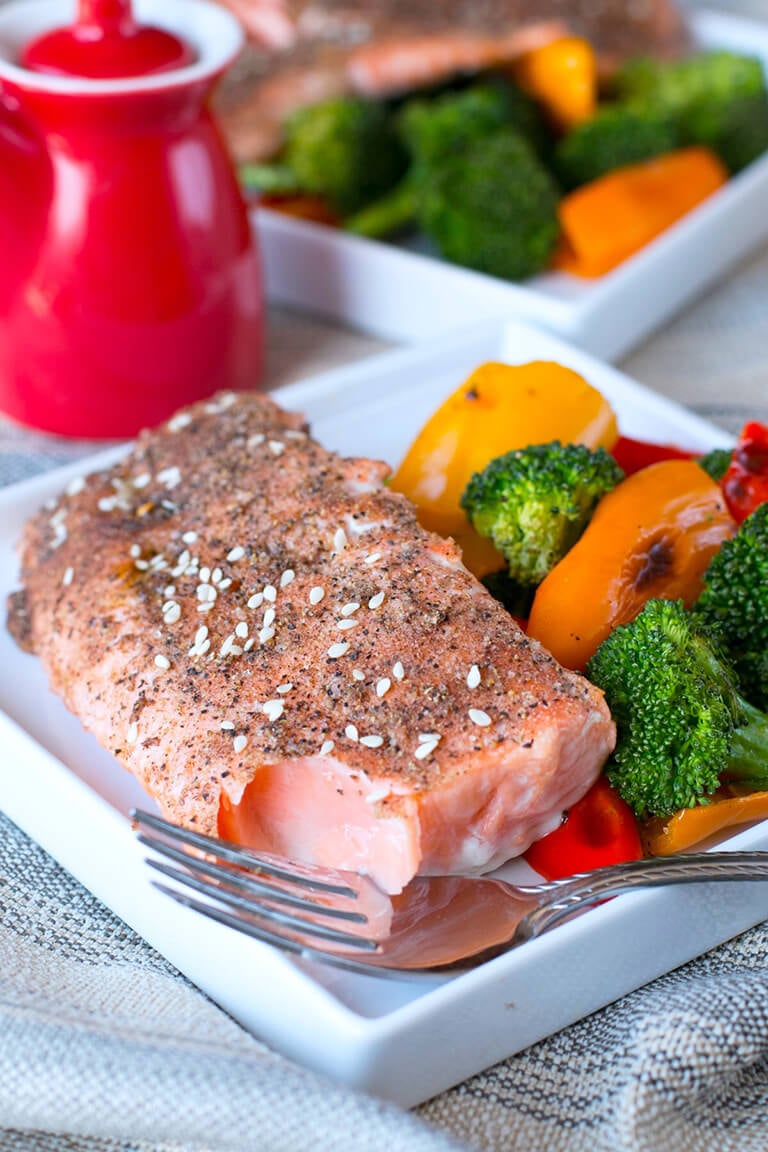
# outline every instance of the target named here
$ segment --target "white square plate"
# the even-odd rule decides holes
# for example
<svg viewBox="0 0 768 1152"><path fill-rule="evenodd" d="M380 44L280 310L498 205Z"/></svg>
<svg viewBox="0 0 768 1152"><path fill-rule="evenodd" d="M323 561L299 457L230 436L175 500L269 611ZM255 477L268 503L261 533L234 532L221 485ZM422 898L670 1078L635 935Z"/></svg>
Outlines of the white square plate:
<svg viewBox="0 0 768 1152"><path fill-rule="evenodd" d="M522 283L509 283L394 244L372 241L266 210L254 211L264 262L267 290L271 300L325 316L395 342L414 342L485 318L517 316L548 328L602 358L615 361L741 261L758 250L768 237L768 154L731 179L728 184L632 258L598 280L582 280L564 273L547 273ZM691 16L696 41L702 48L725 48L761 57L768 71L768 25L713 12L700 12Z"/></svg>
<svg viewBox="0 0 768 1152"><path fill-rule="evenodd" d="M127 816L130 806L152 806L132 777L89 737L48 688L39 661L18 649L4 629L0 637L0 804L7 815L229 1013L279 1051L351 1085L411 1106L568 1024L768 916L768 884L706 885L635 894L616 899L510 953L460 976L386 980L298 962L178 906L154 890ZM305 411L319 440L340 452L384 458L395 466L427 415L479 364L491 358L517 364L537 359L557 360L580 372L614 404L623 432L701 449L730 442L723 433L552 336L512 321L484 324L433 343L391 353L282 389L277 397L285 406ZM19 581L15 545L25 519L74 476L115 459L114 450L0 492L0 594L5 597ZM728 844L768 847L768 822L739 833Z"/></svg>

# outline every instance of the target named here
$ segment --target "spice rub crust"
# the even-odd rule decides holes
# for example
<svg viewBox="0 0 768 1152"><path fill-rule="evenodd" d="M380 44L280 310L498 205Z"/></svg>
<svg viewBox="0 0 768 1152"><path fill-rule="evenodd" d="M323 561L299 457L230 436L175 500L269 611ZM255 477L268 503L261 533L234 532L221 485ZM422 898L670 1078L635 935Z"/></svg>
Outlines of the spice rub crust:
<svg viewBox="0 0 768 1152"><path fill-rule="evenodd" d="M382 820L408 811L414 797L467 790L462 782L507 770L520 776L516 832L485 861L520 851L591 784L613 745L615 731L601 693L582 677L565 670L522 630L464 567L457 546L420 528L413 505L384 486L389 467L378 461L337 457L312 439L302 418L258 393L225 394L183 410L159 429L142 434L130 454L112 467L77 481L29 522L22 543L22 589L15 608L23 604L25 636L48 671L51 687L115 757L135 774L169 818L215 834L222 792L234 806L263 767L301 761L321 771L337 767L363 782L370 809Z"/></svg>

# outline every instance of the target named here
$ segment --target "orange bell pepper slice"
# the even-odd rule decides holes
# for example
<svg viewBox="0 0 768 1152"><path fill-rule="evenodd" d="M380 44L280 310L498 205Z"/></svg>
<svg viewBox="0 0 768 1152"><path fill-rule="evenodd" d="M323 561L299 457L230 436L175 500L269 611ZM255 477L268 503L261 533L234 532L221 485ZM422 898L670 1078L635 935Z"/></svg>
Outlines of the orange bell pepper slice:
<svg viewBox="0 0 768 1152"><path fill-rule="evenodd" d="M556 363L540 361L514 366L497 362L483 363L445 400L421 429L391 480L391 488L404 494L416 505L420 522L429 530L454 538L462 549L465 565L479 577L505 567L505 562L490 541L476 534L460 505L461 496L473 473L481 471L492 459L512 449L555 440L611 448L618 436L615 414L604 397L575 371Z"/></svg>
<svg viewBox="0 0 768 1152"><path fill-rule="evenodd" d="M740 795L727 795L717 794L709 803L682 810L667 818L656 818L641 826L641 836L646 853L650 855L665 856L680 852L715 835L724 829L768 818L768 791L758 791Z"/></svg>
<svg viewBox="0 0 768 1152"><path fill-rule="evenodd" d="M587 40L574 36L564 36L524 53L511 67L513 78L521 89L541 104L556 128L566 130L591 117L596 111L598 90L598 71L594 49Z"/></svg>
<svg viewBox="0 0 768 1152"><path fill-rule="evenodd" d="M666 460L636 472L603 497L583 535L541 583L536 591L527 627L528 635L538 640L566 667L581 671L600 644L615 627L633 620L649 598L681 599L689 606L701 592L703 573L722 542L733 535L737 527L726 506L721 489L694 461Z"/></svg>
<svg viewBox="0 0 768 1152"><path fill-rule="evenodd" d="M590 278L605 274L634 254L724 185L729 177L728 171L715 153L705 147L695 146L669 152L650 160L616 169L562 197L558 209L563 238L553 260L554 267L581 277Z"/></svg>

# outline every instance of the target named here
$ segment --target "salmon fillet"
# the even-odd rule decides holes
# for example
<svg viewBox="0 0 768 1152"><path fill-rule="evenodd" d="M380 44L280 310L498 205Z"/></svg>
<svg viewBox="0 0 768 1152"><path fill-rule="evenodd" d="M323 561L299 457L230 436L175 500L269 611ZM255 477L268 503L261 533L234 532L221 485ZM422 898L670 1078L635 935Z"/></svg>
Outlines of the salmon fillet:
<svg viewBox="0 0 768 1152"><path fill-rule="evenodd" d="M9 626L43 661L52 689L143 786L170 820L297 859L367 872L388 892L399 892L415 874L485 871L516 855L553 827L596 778L615 742L615 728L601 693L582 676L565 670L520 628L464 567L456 544L422 530L407 499L386 489L387 465L367 459L342 459L310 438L303 420L259 393L225 394L182 411L157 430L142 434L129 456L109 469L79 480L28 523L21 543L22 587L11 597Z"/></svg>

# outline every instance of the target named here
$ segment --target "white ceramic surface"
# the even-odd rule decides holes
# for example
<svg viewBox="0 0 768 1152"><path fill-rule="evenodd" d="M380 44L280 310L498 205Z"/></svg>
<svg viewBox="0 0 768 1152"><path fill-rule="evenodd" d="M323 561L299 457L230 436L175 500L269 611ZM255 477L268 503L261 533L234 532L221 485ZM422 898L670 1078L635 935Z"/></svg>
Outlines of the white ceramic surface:
<svg viewBox="0 0 768 1152"><path fill-rule="evenodd" d="M473 321L493 317L518 316L548 328L606 360L616 360L768 240L768 154L731 179L726 186L631 259L596 281L581 280L563 273L549 273L520 284L508 283L393 244L368 240L264 210L256 214L268 294L271 300L311 311L394 341L415 342ZM704 10L691 15L696 40L703 48L721 47L759 56L768 70L768 25Z"/></svg>
<svg viewBox="0 0 768 1152"><path fill-rule="evenodd" d="M0 643L0 806L11 818L228 1012L282 1053L352 1085L411 1106L566 1025L768 916L768 885L697 886L623 896L476 970L459 976L385 980L297 962L178 906L154 890L126 814L132 805L152 807L134 780L87 735L48 688L38 660L20 651L3 630ZM415 348L388 353L280 390L278 400L307 414L319 439L343 453L372 455L396 464L425 418L476 366L489 358L517 363L535 359L556 359L579 371L608 397L617 410L622 430L630 435L672 441L697 450L728 443L728 436L553 336L513 322L493 322ZM18 582L15 544L25 519L73 477L115 458L113 451L0 492L0 594L4 597ZM731 845L768 847L768 825L759 825L729 840ZM507 871L517 875L524 866L512 864Z"/></svg>

